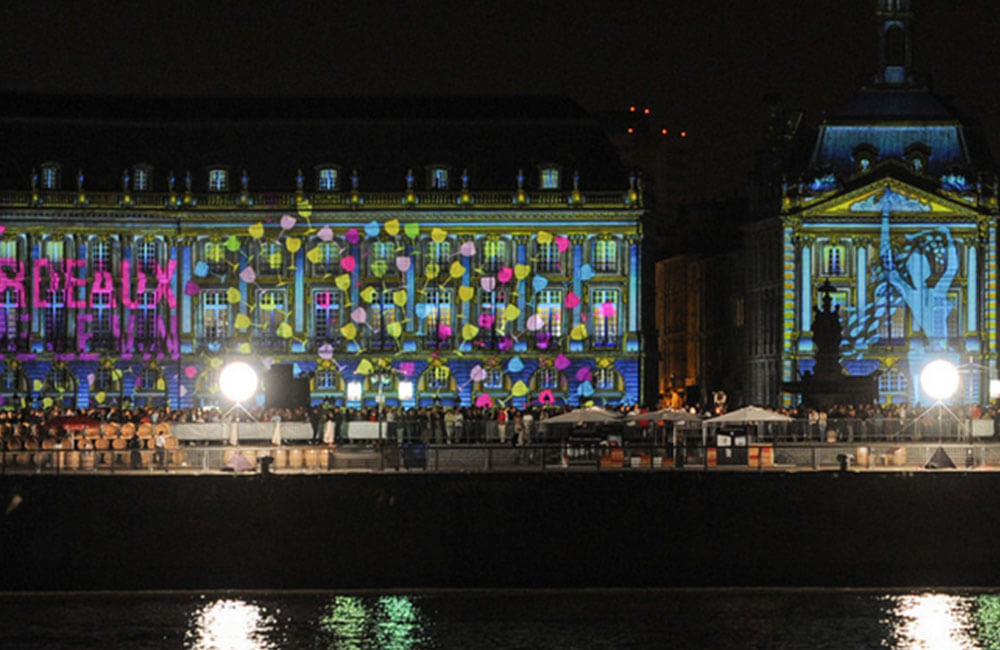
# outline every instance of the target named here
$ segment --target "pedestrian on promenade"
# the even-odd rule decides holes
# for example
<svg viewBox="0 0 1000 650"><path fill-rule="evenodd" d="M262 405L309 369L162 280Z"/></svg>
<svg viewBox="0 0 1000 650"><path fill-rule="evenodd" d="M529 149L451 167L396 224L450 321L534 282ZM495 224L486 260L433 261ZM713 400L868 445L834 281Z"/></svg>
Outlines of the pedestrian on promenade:
<svg viewBox="0 0 1000 650"><path fill-rule="evenodd" d="M154 463L166 470L166 437L161 429L156 435L154 442Z"/></svg>

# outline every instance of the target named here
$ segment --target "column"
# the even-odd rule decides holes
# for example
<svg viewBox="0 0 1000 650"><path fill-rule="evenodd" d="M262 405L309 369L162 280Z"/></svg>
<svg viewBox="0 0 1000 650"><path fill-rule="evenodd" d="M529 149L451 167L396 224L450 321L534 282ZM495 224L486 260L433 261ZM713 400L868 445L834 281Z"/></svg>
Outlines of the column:
<svg viewBox="0 0 1000 650"><path fill-rule="evenodd" d="M867 268L868 262L867 258L868 248L867 242L859 242L855 244L856 256L856 311L858 318L859 331L864 331L866 324L866 320L865 316L867 307L868 285ZM867 344L866 339L863 344Z"/></svg>
<svg viewBox="0 0 1000 650"><path fill-rule="evenodd" d="M802 245L800 253L800 265L799 269L800 281L800 294L801 318L800 331L805 332L811 330L812 310L812 305L811 301L812 297L811 279L812 267L812 247L811 242L807 240Z"/></svg>
<svg viewBox="0 0 1000 650"><path fill-rule="evenodd" d="M966 331L976 331L978 328L978 294L979 290L978 267L978 250L973 241L968 247L967 252L967 278L966 287L967 295L966 299L967 305L967 314Z"/></svg>

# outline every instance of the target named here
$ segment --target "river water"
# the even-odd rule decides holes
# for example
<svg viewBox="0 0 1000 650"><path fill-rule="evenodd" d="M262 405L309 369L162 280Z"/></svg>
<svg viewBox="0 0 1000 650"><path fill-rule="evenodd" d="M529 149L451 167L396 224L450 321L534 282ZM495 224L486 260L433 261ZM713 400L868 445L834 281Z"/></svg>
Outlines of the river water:
<svg viewBox="0 0 1000 650"><path fill-rule="evenodd" d="M786 590L640 590L365 592L345 593L305 592L144 592L24 594L0 594L0 647L4 649L167 648L257 650L287 648L388 649L455 648L525 649L540 648L804 648L1000 648L1000 591L894 591L790 589Z"/></svg>

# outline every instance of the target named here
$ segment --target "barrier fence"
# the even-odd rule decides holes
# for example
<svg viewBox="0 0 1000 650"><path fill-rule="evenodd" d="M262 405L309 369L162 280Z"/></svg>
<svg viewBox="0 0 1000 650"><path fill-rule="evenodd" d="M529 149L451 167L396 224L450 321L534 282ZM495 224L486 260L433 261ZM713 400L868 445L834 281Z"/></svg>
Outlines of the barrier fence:
<svg viewBox="0 0 1000 650"><path fill-rule="evenodd" d="M623 470L628 471L711 470L715 471L816 470L859 470L1000 469L1000 444L964 443L868 443L756 442L723 446L704 446L694 440L676 444L629 443L614 446L601 441L581 440L557 444L505 445L436 445L420 443L361 445L230 446L214 445L183 446L158 452L147 450L95 450L37 449L0 452L0 470L4 473L151 473L160 472L193 473L241 472L258 473L295 473L351 471L577 471Z"/></svg>

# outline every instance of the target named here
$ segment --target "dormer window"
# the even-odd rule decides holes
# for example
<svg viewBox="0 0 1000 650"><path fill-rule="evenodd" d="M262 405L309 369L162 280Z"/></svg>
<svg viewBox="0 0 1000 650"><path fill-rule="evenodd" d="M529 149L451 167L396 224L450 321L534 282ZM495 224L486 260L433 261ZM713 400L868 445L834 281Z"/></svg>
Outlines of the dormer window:
<svg viewBox="0 0 1000 650"><path fill-rule="evenodd" d="M134 191L149 191L151 187L152 168L147 165L135 165L133 172L133 187Z"/></svg>
<svg viewBox="0 0 1000 650"><path fill-rule="evenodd" d="M872 145L867 143L862 143L853 150L852 155L856 173L864 173L871 170L878 158L878 149Z"/></svg>
<svg viewBox="0 0 1000 650"><path fill-rule="evenodd" d="M447 190L449 186L449 170L447 167L439 166L435 166L428 169L428 185L431 190Z"/></svg>
<svg viewBox="0 0 1000 650"><path fill-rule="evenodd" d="M339 170L334 167L321 167L317 169L317 190L323 192L332 192L339 190Z"/></svg>
<svg viewBox="0 0 1000 650"><path fill-rule="evenodd" d="M228 170L221 168L213 168L208 171L208 190L214 192L224 192L228 191Z"/></svg>
<svg viewBox="0 0 1000 650"><path fill-rule="evenodd" d="M915 173L925 173L930 155L930 148L920 142L912 144L905 149L905 157L908 167Z"/></svg>
<svg viewBox="0 0 1000 650"><path fill-rule="evenodd" d="M560 186L560 170L554 166L547 166L540 169L539 185L542 190L557 190Z"/></svg>
<svg viewBox="0 0 1000 650"><path fill-rule="evenodd" d="M42 189L49 190L55 190L59 189L61 180L61 166L57 163L43 163L41 166L40 181Z"/></svg>

